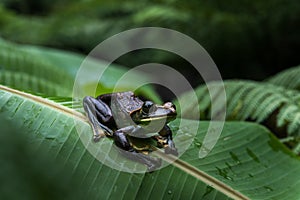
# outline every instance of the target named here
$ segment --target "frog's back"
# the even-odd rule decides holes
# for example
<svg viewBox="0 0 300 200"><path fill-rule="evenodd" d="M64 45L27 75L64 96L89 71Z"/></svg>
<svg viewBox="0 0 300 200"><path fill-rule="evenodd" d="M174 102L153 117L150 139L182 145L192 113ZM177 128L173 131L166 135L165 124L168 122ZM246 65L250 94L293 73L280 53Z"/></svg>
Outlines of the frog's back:
<svg viewBox="0 0 300 200"><path fill-rule="evenodd" d="M135 111L141 108L144 102L137 97L136 97L132 91L126 91L128 92L124 92L114 93L112 97L113 104L117 106L119 110L123 110L124 111L128 114L130 114Z"/></svg>
<svg viewBox="0 0 300 200"><path fill-rule="evenodd" d="M110 105L115 122L118 128L121 128L133 124L133 122L131 118L131 113L141 108L144 102L137 97L136 97L133 92L129 91L128 92L124 92L114 93L111 94L111 100Z"/></svg>

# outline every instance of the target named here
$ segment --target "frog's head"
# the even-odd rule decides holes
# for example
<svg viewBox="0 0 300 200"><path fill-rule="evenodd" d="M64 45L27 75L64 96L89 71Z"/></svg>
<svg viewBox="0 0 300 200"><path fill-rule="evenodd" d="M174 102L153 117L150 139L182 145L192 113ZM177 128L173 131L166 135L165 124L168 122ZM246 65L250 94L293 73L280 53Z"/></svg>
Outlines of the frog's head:
<svg viewBox="0 0 300 200"><path fill-rule="evenodd" d="M167 123L175 119L177 114L176 112L176 108L174 104L170 102L167 102L162 105L155 104L151 101L145 101L141 108L138 112L136 112L134 116L132 116L134 121L138 124L145 124L156 121L165 121L165 123Z"/></svg>

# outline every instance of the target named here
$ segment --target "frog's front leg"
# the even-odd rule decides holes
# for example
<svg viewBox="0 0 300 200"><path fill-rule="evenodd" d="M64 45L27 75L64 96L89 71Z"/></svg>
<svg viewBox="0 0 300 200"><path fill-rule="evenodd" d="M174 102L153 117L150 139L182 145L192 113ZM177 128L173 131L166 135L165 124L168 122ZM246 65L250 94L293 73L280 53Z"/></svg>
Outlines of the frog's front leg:
<svg viewBox="0 0 300 200"><path fill-rule="evenodd" d="M89 120L92 126L94 134L93 139L96 143L99 139L105 136L105 135L112 136L113 132L111 129L104 125L104 124L109 123L112 121L112 114L110 109L107 104L100 100L101 99L96 99L92 97L88 96L83 99L83 106Z"/></svg>
<svg viewBox="0 0 300 200"><path fill-rule="evenodd" d="M156 159L138 152L138 151L133 148L128 138L128 134L135 134L142 131L142 128L139 126L127 126L129 127L122 128L116 131L113 135L114 141L116 145L116 146L125 151L121 151L121 153L131 160L134 160L144 164L148 167L148 171L152 171L158 167L161 166L161 161L160 159Z"/></svg>
<svg viewBox="0 0 300 200"><path fill-rule="evenodd" d="M172 134L172 132L168 125L165 125L161 131L160 130L159 135L163 137L164 138L165 138L167 146L165 148L165 153L170 154L174 154L172 155L178 156L178 152L173 141Z"/></svg>

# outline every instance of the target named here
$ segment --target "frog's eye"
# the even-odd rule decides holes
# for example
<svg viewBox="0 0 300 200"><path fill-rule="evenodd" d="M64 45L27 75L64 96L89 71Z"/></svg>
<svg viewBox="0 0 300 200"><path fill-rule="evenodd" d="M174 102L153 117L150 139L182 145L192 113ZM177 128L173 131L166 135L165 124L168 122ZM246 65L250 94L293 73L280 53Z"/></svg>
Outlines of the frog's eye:
<svg viewBox="0 0 300 200"><path fill-rule="evenodd" d="M176 106L171 102L168 102L164 103L163 107L167 109L173 108L172 109L176 110Z"/></svg>
<svg viewBox="0 0 300 200"><path fill-rule="evenodd" d="M142 107L142 111L145 113L149 113L150 109L154 104L152 101L145 101Z"/></svg>
<svg viewBox="0 0 300 200"><path fill-rule="evenodd" d="M176 108L175 104L172 104L172 107L175 111L176 109Z"/></svg>
<svg viewBox="0 0 300 200"><path fill-rule="evenodd" d="M172 108L176 110L176 106L171 102L168 102L164 103L163 107L167 109Z"/></svg>

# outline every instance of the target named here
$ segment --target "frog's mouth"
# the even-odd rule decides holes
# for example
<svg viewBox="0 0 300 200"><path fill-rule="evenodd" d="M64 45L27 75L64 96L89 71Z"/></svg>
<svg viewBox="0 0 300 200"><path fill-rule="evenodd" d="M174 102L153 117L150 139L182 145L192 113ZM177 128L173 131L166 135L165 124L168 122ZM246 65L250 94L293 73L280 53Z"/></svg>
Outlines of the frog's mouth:
<svg viewBox="0 0 300 200"><path fill-rule="evenodd" d="M140 117L139 122L142 123L148 123L152 121L166 121L166 123L167 123L175 119L177 114L175 113L177 112L165 112L165 111L161 113L154 112L156 113L149 114L146 116L144 116Z"/></svg>
<svg viewBox="0 0 300 200"><path fill-rule="evenodd" d="M158 121L164 120L171 121L171 118L170 116L163 115L161 116L156 116L144 118L142 118L138 121L142 122L145 122ZM170 119L170 120L166 120L169 119Z"/></svg>

